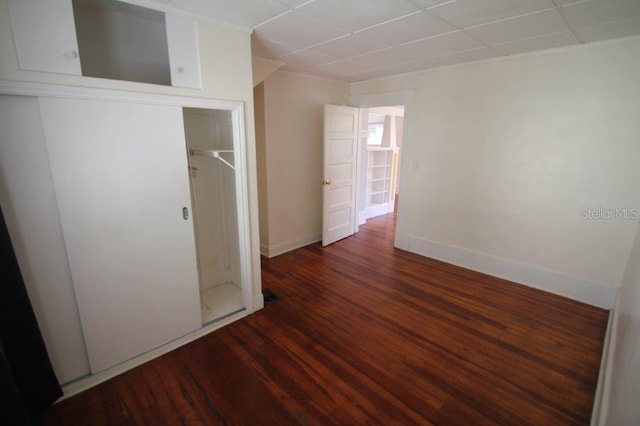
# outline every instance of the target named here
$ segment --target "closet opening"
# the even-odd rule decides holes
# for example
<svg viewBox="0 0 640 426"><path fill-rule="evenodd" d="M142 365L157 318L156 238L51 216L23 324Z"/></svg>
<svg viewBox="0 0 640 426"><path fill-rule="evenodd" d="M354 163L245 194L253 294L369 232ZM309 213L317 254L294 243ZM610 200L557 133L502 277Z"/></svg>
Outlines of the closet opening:
<svg viewBox="0 0 640 426"><path fill-rule="evenodd" d="M232 111L197 108L183 108L183 114L188 153L194 226L197 256L202 320L203 324L222 319L244 309L241 266L237 189L240 183L236 165Z"/></svg>

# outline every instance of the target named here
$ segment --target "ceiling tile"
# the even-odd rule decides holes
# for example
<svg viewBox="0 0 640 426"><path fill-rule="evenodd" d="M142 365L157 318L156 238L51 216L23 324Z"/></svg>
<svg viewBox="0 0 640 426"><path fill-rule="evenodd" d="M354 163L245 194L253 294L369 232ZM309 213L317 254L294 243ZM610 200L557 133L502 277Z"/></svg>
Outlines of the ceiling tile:
<svg viewBox="0 0 640 426"><path fill-rule="evenodd" d="M299 7L298 11L316 19L347 31L351 32L409 14L418 10L416 6L405 0L318 0Z"/></svg>
<svg viewBox="0 0 640 426"><path fill-rule="evenodd" d="M418 12L418 13L357 32L359 36L392 46L449 32L454 31L455 28L424 12Z"/></svg>
<svg viewBox="0 0 640 426"><path fill-rule="evenodd" d="M252 55L261 57L274 59L278 57L295 51L300 49L282 43L261 39L254 34L251 37Z"/></svg>
<svg viewBox="0 0 640 426"><path fill-rule="evenodd" d="M514 54L559 47L578 43L578 41L570 31L564 31L566 32L552 34L534 38L494 45L496 49L507 54Z"/></svg>
<svg viewBox="0 0 640 426"><path fill-rule="evenodd" d="M526 39L549 34L567 31L567 27L557 10L553 9L520 16L483 25L467 29L466 31L480 40L488 44L495 44Z"/></svg>
<svg viewBox="0 0 640 426"><path fill-rule="evenodd" d="M321 74L331 76L344 76L351 75L368 71L371 71L371 67L355 62L347 60L342 60L335 62L331 63L320 66L317 69Z"/></svg>
<svg viewBox="0 0 640 426"><path fill-rule="evenodd" d="M381 51L359 56L352 59L364 64L377 67L381 67L427 59L436 56L482 47L482 44L460 31L449 33L410 43Z"/></svg>
<svg viewBox="0 0 640 426"><path fill-rule="evenodd" d="M563 6L569 24L575 27L590 26L625 20L636 17L640 17L640 0L591 0Z"/></svg>
<svg viewBox="0 0 640 426"><path fill-rule="evenodd" d="M521 15L554 7L553 3L549 0L456 0L430 9L429 12L439 17L449 23L461 28L465 28Z"/></svg>
<svg viewBox="0 0 640 426"><path fill-rule="evenodd" d="M383 67L403 59L403 58L394 55L395 49L391 48L390 48L363 55L361 55L351 58L351 60L367 65L371 67Z"/></svg>
<svg viewBox="0 0 640 426"><path fill-rule="evenodd" d="M378 71L383 72L383 75L393 75L412 72L419 71L440 66L442 66L441 62L433 57L428 59L422 59L415 61L399 64L391 65L384 68L379 69Z"/></svg>
<svg viewBox="0 0 640 426"><path fill-rule="evenodd" d="M454 0L410 0L411 2L412 3L421 8L426 9L440 4L445 3L452 1L456 1Z"/></svg>
<svg viewBox="0 0 640 426"><path fill-rule="evenodd" d="M313 0L274 0L275 2L283 4L287 6L287 7L294 8L298 7Z"/></svg>
<svg viewBox="0 0 640 426"><path fill-rule="evenodd" d="M482 46L479 42L470 37L461 31L455 31L455 32L444 34L419 41L399 46L399 48L410 54L416 54L412 59L415 60L423 58L438 56L449 53L473 49Z"/></svg>
<svg viewBox="0 0 640 426"><path fill-rule="evenodd" d="M308 70L304 69L297 68L286 64L280 68L279 69L279 70L296 73L303 74L308 74Z"/></svg>
<svg viewBox="0 0 640 426"><path fill-rule="evenodd" d="M578 36L585 42L589 42L619 37L631 36L640 34L640 18L637 17L622 21L618 21L600 25L581 27L575 29Z"/></svg>
<svg viewBox="0 0 640 426"><path fill-rule="evenodd" d="M380 43L376 43L361 37L353 35L349 35L336 39L308 48L307 50L323 53L328 55L332 55L339 58L345 58L381 49L387 46Z"/></svg>
<svg viewBox="0 0 640 426"><path fill-rule="evenodd" d="M449 65L489 59L502 56L500 53L490 48L483 47L476 49L461 52L445 55L433 58L444 65Z"/></svg>
<svg viewBox="0 0 640 426"><path fill-rule="evenodd" d="M254 30L258 37L302 48L324 42L346 34L346 32L324 24L294 11L286 14L259 26Z"/></svg>
<svg viewBox="0 0 640 426"><path fill-rule="evenodd" d="M387 66L402 60L402 57L396 54L395 49L390 48L381 50L369 54L356 56L350 59L353 61L376 68ZM406 60L403 62L407 62Z"/></svg>
<svg viewBox="0 0 640 426"><path fill-rule="evenodd" d="M278 59L293 67L300 69L305 69L314 68L320 65L336 61L335 57L322 54L305 50L302 50L294 53L282 56Z"/></svg>
<svg viewBox="0 0 640 426"><path fill-rule="evenodd" d="M355 74L350 75L344 78L346 81L350 82L363 81L372 79L386 76L387 74L380 70L375 69L363 72Z"/></svg>
<svg viewBox="0 0 640 426"><path fill-rule="evenodd" d="M236 25L251 28L258 24L274 17L286 11L288 8L280 4L262 0L175 0L172 6Z"/></svg>

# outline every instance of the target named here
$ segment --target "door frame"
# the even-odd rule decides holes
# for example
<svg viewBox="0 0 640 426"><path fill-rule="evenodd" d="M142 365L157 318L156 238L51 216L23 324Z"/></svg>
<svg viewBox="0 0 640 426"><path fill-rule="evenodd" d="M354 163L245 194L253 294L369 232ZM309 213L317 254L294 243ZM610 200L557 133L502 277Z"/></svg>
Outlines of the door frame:
<svg viewBox="0 0 640 426"><path fill-rule="evenodd" d="M398 203L396 228L394 246L397 247L401 246L405 230L406 217L405 212L408 204L406 197L402 197L402 192L406 194L406 190L408 183L411 153L411 131L413 120L413 103L415 94L415 90L408 90L404 91L384 92L359 95L350 95L348 105L360 108L368 108L390 106L404 106L402 153L400 157L400 165L399 188L401 196ZM360 166L361 147L361 143L358 143L358 167ZM356 228L358 223L357 212L355 212ZM361 174L361 169L356 172Z"/></svg>

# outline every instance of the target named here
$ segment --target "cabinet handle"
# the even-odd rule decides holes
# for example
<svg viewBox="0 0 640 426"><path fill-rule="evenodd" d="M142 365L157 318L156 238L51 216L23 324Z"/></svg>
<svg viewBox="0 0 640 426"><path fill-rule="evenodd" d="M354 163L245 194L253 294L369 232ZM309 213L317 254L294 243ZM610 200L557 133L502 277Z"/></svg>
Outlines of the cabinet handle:
<svg viewBox="0 0 640 426"><path fill-rule="evenodd" d="M184 220L188 220L189 216L188 208L187 207L183 207L182 212L183 218Z"/></svg>
<svg viewBox="0 0 640 426"><path fill-rule="evenodd" d="M329 180L323 180L323 185L331 185L332 182Z"/></svg>
<svg viewBox="0 0 640 426"><path fill-rule="evenodd" d="M75 51L69 51L64 54L64 56L68 59L75 59L78 57L78 53Z"/></svg>

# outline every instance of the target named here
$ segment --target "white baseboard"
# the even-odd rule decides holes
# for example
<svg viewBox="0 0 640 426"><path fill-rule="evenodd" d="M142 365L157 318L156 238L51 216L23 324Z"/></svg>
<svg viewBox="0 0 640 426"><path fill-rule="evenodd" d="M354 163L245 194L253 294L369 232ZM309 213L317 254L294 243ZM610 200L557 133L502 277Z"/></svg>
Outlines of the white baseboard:
<svg viewBox="0 0 640 426"><path fill-rule="evenodd" d="M362 225L366 224L367 217L366 214L366 210L358 212L358 225Z"/></svg>
<svg viewBox="0 0 640 426"><path fill-rule="evenodd" d="M491 255L427 240L411 235L397 233L396 238L396 247L421 255L515 282L609 310L614 306L617 289L604 284L573 277L556 272L543 269L538 267Z"/></svg>
<svg viewBox="0 0 640 426"><path fill-rule="evenodd" d="M375 217L393 212L394 210L392 203L382 203L372 206L368 206L364 211L365 221L369 218Z"/></svg>
<svg viewBox="0 0 640 426"><path fill-rule="evenodd" d="M287 252L322 240L322 234L314 234L297 240L271 247L263 246L261 243L261 254L269 258L271 258Z"/></svg>
<svg viewBox="0 0 640 426"><path fill-rule="evenodd" d="M253 309L254 307L254 312L256 311L264 308L264 297L262 293L260 294L255 296L254 298Z"/></svg>
<svg viewBox="0 0 640 426"><path fill-rule="evenodd" d="M99 373L86 376L73 381L62 386L63 391L63 395L56 403L97 385L151 360L159 357L167 353L223 327L248 315L249 311L243 310L235 314L205 326L155 349L123 362ZM254 310L259 309L256 303ZM253 303L257 302L257 297Z"/></svg>

